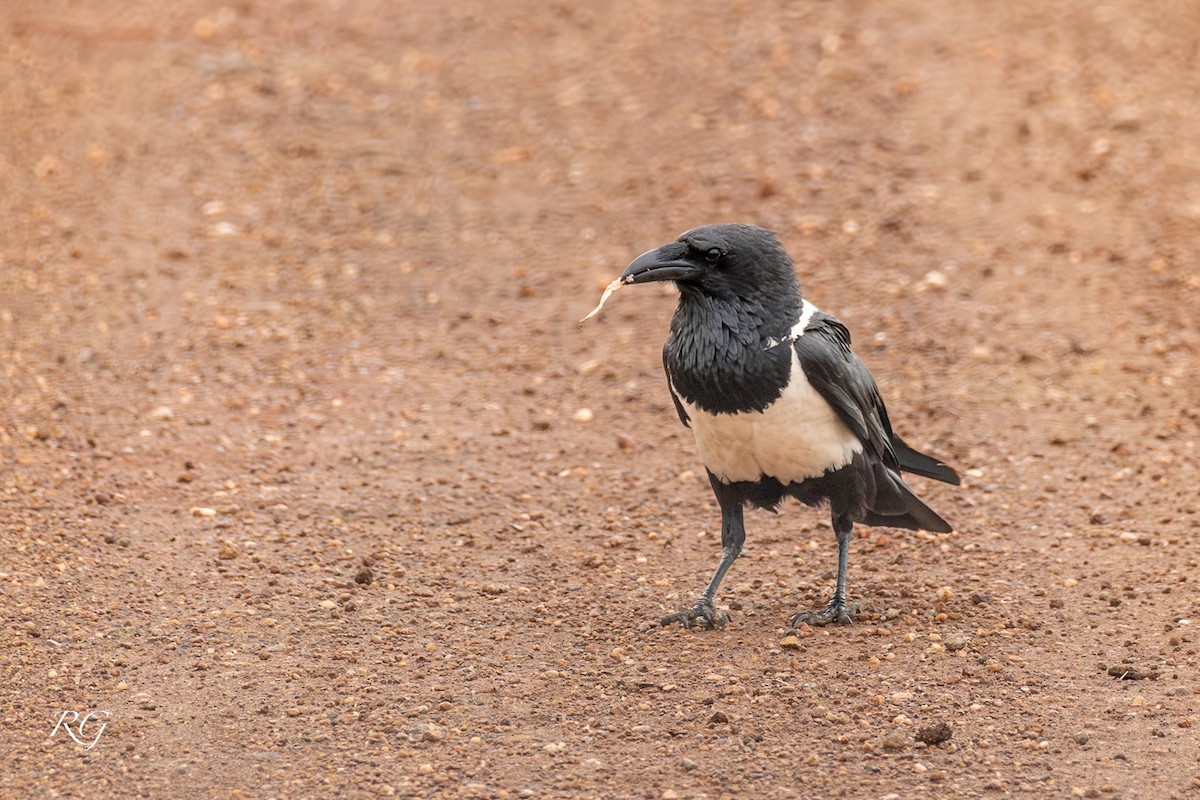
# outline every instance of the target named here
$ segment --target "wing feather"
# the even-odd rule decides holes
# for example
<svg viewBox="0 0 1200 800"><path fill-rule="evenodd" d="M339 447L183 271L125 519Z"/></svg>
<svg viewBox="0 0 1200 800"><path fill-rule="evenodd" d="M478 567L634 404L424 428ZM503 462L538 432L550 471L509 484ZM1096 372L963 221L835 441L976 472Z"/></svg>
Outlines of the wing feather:
<svg viewBox="0 0 1200 800"><path fill-rule="evenodd" d="M892 442L893 435L884 405L876 384L868 369L850 348L850 331L839 321L830 315L818 312L803 333L795 339L793 344L805 376L813 387L831 406L839 417L862 442L866 450L887 466L897 470L901 469Z"/></svg>
<svg viewBox="0 0 1200 800"><path fill-rule="evenodd" d="M664 346L663 355L663 363L664 369L667 379L669 392L678 415L681 422L684 426L690 428L690 418L676 393L672 380L667 357L667 350Z"/></svg>

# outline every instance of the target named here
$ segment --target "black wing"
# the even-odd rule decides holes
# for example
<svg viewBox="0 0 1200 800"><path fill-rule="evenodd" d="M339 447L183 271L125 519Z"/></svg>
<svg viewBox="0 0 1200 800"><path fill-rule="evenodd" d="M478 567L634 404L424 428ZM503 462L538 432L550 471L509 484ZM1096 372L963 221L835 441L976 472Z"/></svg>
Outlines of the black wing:
<svg viewBox="0 0 1200 800"><path fill-rule="evenodd" d="M959 477L951 467L908 446L893 430L877 386L868 369L852 351L849 331L839 320L819 311L794 345L802 368L811 385L830 404L841 419L864 444L865 449L891 469L920 475L954 485L959 485Z"/></svg>
<svg viewBox="0 0 1200 800"><path fill-rule="evenodd" d="M663 364L668 383L669 392L681 422L686 427L690 427L690 419L674 389L669 368L667 362L667 351L664 345L663 356Z"/></svg>
<svg viewBox="0 0 1200 800"><path fill-rule="evenodd" d="M900 467L892 441L893 435L884 405L875 382L868 369L851 349L849 330L833 316L818 312L801 336L794 340L794 347L805 376L816 391L830 404L841 419L864 445L866 451L897 472Z"/></svg>

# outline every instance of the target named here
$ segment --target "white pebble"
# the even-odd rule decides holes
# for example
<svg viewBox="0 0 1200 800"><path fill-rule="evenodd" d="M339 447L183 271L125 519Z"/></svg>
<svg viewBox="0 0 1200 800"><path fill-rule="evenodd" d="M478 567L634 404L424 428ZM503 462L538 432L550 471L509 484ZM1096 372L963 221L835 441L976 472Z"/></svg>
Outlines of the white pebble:
<svg viewBox="0 0 1200 800"><path fill-rule="evenodd" d="M948 279L945 274L937 270L930 270L922 279L918 287L920 289L944 289L948 283Z"/></svg>

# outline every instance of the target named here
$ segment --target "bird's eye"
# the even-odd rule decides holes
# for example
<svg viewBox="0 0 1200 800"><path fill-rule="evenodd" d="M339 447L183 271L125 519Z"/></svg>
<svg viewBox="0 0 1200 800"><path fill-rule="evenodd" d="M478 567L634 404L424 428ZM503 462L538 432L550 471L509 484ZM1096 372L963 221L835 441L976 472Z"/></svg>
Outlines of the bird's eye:
<svg viewBox="0 0 1200 800"><path fill-rule="evenodd" d="M722 252L718 247L714 247L707 250L705 254L705 258L708 263L715 263L722 257Z"/></svg>

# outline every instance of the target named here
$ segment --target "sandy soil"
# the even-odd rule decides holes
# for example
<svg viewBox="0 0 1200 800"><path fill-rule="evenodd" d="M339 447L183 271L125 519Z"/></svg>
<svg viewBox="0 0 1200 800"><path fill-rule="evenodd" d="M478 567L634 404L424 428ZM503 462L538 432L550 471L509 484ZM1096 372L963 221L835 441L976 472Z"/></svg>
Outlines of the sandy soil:
<svg viewBox="0 0 1200 800"><path fill-rule="evenodd" d="M1200 12L1187 2L618 3L290 1L8 2L0 10L0 441L0 797L1058 797L1200 797L1200 542L1200 373ZM688 632L649 624L697 595L718 557L719 518L689 438L669 406L658 354L674 301L669 288L621 292L582 332L574 325L631 257L699 223L747 220L779 231L813 299L849 324L905 438L963 470L962 488L912 482L957 529L947 536L864 529L851 555L851 591L863 604L858 625L784 636L791 614L824 601L832 585L835 545L824 514L799 507L748 516L748 556L735 566L719 599L733 617L724 631ZM55 725L64 711L100 711L76 742Z"/></svg>

